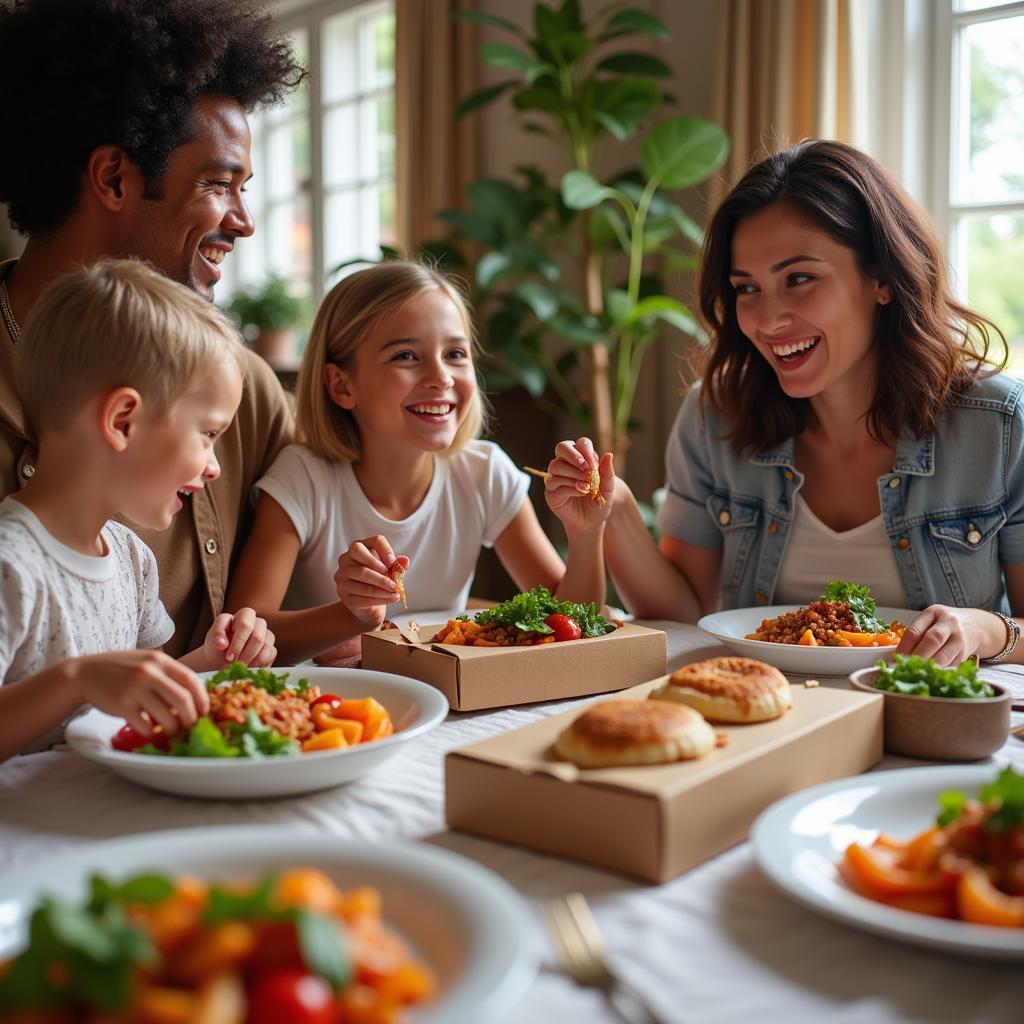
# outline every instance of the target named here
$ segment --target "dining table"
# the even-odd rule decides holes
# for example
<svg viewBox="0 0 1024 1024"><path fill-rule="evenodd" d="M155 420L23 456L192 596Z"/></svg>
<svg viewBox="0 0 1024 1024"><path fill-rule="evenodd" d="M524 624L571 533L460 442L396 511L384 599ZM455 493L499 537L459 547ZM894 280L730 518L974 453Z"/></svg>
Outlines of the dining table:
<svg viewBox="0 0 1024 1024"><path fill-rule="evenodd" d="M301 857L301 830L372 841L413 841L445 848L495 871L521 894L535 918L539 971L524 996L490 1024L623 1024L624 1019L599 989L580 986L562 969L546 927L545 906L564 893L581 892L595 913L613 973L641 994L660 1019L671 1024L748 1024L752 1022L859 1024L964 1024L1024 1021L1024 963L989 960L920 947L865 932L805 908L778 889L759 868L751 842L745 841L661 885L649 884L585 864L447 829L444 814L444 760L450 750L582 705L594 697L452 714L434 730L406 745L391 760L352 784L299 797L232 801L174 797L141 788L66 748L16 757L0 766L0 875L88 843L155 830L190 828L201 845L204 830L216 826L267 825L296 834L296 854ZM666 632L669 669L728 652L694 625L658 621L640 623ZM1012 736L989 760L994 772L1009 763L1024 771L1024 741ZM998 667L998 678L1024 701L1024 668ZM925 763L887 755L873 770L917 767ZM821 685L848 687L846 679L821 678ZM1024 724L1024 714L1014 712L1014 725Z"/></svg>

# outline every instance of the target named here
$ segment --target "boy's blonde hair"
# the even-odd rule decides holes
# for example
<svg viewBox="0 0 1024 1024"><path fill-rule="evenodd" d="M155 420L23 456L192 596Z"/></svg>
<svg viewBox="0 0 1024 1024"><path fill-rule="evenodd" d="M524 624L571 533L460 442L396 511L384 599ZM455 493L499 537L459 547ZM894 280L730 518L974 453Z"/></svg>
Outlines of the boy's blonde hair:
<svg viewBox="0 0 1024 1024"><path fill-rule="evenodd" d="M347 371L352 371L356 351L382 317L415 298L438 289L450 298L461 316L475 364L480 352L465 298L453 282L434 269L414 261L388 261L350 275L337 284L326 296L317 313L302 361L296 392L298 430L302 439L315 454L330 461L356 461L363 453L359 431L353 412L341 408L332 401L323 380L323 367L330 362ZM478 384L468 410L446 454L458 451L470 440L480 436L486 424L486 407Z"/></svg>
<svg viewBox="0 0 1024 1024"><path fill-rule="evenodd" d="M233 325L214 305L137 260L104 260L62 275L46 288L28 316L14 356L15 381L28 419L38 434L63 427L94 395L124 386L135 388L158 413L166 410L198 381L226 359L234 359L244 375L243 346Z"/></svg>

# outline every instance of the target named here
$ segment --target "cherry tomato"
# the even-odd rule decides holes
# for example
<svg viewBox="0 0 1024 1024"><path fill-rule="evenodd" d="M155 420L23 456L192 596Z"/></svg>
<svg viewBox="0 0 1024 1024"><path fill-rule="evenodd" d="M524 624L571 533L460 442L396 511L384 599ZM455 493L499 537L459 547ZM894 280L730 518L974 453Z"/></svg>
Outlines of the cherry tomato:
<svg viewBox="0 0 1024 1024"><path fill-rule="evenodd" d="M333 694L325 694L313 700L310 704L310 708L323 704L331 708L336 708L341 707L343 703L343 699Z"/></svg>
<svg viewBox="0 0 1024 1024"><path fill-rule="evenodd" d="M282 969L265 974L254 983L249 992L249 1008L245 1024L333 1024L337 1016L332 988L324 978L302 970Z"/></svg>
<svg viewBox="0 0 1024 1024"><path fill-rule="evenodd" d="M545 618L545 623L552 628L554 636L556 642L576 640L580 639L582 635L581 630L577 622L569 616L559 613L554 613Z"/></svg>
<svg viewBox="0 0 1024 1024"><path fill-rule="evenodd" d="M153 743L158 749L167 750L170 746L170 740L161 726L156 726L150 737L145 737L132 726L126 723L112 738L111 743L113 749L126 752L131 752L149 743Z"/></svg>

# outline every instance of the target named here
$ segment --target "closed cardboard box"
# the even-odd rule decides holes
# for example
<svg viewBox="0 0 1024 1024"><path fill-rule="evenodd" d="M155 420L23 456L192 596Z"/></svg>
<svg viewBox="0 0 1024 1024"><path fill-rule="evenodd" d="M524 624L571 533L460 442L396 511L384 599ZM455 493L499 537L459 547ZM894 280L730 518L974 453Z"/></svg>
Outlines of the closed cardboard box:
<svg viewBox="0 0 1024 1024"><path fill-rule="evenodd" d="M622 689L666 672L666 637L664 632L628 623L607 636L528 647L491 648L456 646L421 641L436 634L443 624L421 627L415 631L391 629L362 635L362 668L402 674L429 683L443 692L454 710L467 711L583 696Z"/></svg>
<svg viewBox="0 0 1024 1024"><path fill-rule="evenodd" d="M584 861L653 882L663 882L745 839L756 816L777 799L813 784L862 772L882 759L883 696L827 687L808 688L794 685L792 710L776 721L749 725L715 725L728 741L699 760L662 765L584 770L556 758L552 746L559 733L584 709L573 710L450 752L446 759L446 819L454 828ZM620 698L644 698L663 678L627 690Z"/></svg>

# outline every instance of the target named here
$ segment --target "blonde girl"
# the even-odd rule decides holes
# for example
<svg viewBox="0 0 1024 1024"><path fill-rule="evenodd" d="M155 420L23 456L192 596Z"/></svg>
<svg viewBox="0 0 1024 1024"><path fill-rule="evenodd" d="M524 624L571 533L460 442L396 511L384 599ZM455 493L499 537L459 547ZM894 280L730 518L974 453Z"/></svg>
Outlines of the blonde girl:
<svg viewBox="0 0 1024 1024"><path fill-rule="evenodd" d="M589 472L600 466L602 492L610 499L614 476L609 455L599 461L587 439L560 445L546 499L566 526L569 544L566 567L541 528L527 496L528 480L497 444L479 439L486 419L475 363L477 348L466 304L448 278L419 263L392 261L350 275L329 292L316 317L299 376L296 414L302 443L286 448L257 486L256 521L229 591L228 606L253 605L266 617L276 636L280 660L286 664L315 655L327 661L357 653L359 633L378 627L398 595L393 569L404 568L409 612L465 608L481 545L494 547L506 570L521 589L543 584L570 600L604 600L602 530L611 506L587 498Z"/></svg>

